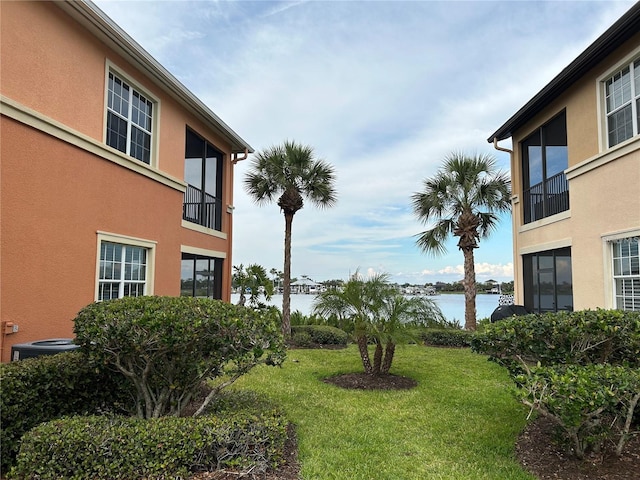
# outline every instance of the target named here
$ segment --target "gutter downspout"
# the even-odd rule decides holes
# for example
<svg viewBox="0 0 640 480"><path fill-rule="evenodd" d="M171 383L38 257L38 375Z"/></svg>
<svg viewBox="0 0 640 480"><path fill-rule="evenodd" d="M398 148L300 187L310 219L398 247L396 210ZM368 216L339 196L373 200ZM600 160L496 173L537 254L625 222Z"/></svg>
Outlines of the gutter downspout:
<svg viewBox="0 0 640 480"><path fill-rule="evenodd" d="M506 152L512 155L513 154L513 150L501 147L498 144L498 138L496 137L494 137L493 144L495 149L501 151Z"/></svg>
<svg viewBox="0 0 640 480"><path fill-rule="evenodd" d="M232 215L235 208L232 203L227 205L228 221L229 228L228 231L228 261L223 263L228 264L226 273L231 280L232 277L232 260L233 252L231 246L233 242L233 222ZM239 162L248 158L248 148L245 149L242 155L238 153L232 153L231 158L231 163L233 167ZM232 290L231 281L228 284L229 292L226 301L230 302L230 295ZM233 185L234 168L230 169L231 183ZM233 202L233 198L229 199ZM231 189L232 193L233 189Z"/></svg>
<svg viewBox="0 0 640 480"><path fill-rule="evenodd" d="M517 231L515 215L512 210L512 234L513 244L514 276L514 304L524 304L523 299L523 292L521 298L519 290L520 266L517 251ZM493 142L494 148L499 151L509 153L510 157L510 165L513 169L513 162L514 158L513 154L513 150L498 146L498 137L494 137ZM512 204L512 209L514 208L514 203L518 201L512 194L511 198Z"/></svg>
<svg viewBox="0 0 640 480"><path fill-rule="evenodd" d="M232 156L231 162L234 166L235 165L240 161L245 160L248 158L248 150L246 147L245 149L242 157L240 157L238 153L233 153Z"/></svg>

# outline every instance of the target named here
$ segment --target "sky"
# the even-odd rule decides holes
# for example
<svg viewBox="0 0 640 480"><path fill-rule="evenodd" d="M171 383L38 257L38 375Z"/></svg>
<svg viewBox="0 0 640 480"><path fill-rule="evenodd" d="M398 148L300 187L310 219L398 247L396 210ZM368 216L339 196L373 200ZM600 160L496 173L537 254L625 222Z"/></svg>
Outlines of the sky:
<svg viewBox="0 0 640 480"><path fill-rule="evenodd" d="M316 281L347 278L354 273L387 273L393 282L416 284L461 281L463 258L454 238L447 244L447 254L436 257L418 250L416 237L427 228L412 212L411 195L422 190L424 180L434 175L450 152L493 155L500 170L509 171L509 154L494 149L486 139L632 6L634 1L241 1L100 1L94 2L148 52L258 152L289 139L313 147L316 156L335 168L338 203L330 209L318 209L309 202L294 217L292 235L292 277L307 276ZM258 207L244 190L243 180L251 167L251 156L234 168L233 265L258 263L267 269L283 270L284 218L276 203ZM489 239L482 239L475 253L476 280L512 281L513 257L511 217L507 213ZM510 139L499 144L511 149Z"/></svg>

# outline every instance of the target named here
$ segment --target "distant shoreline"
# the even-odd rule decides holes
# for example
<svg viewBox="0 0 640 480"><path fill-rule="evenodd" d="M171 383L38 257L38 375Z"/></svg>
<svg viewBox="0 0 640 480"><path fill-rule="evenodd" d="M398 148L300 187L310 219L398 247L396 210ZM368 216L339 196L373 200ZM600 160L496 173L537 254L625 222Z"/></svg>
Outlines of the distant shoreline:
<svg viewBox="0 0 640 480"><path fill-rule="evenodd" d="M462 292L443 292L442 294L432 295L424 295L424 297L433 301L441 310L445 318L451 321L457 321L460 325L464 325L464 310L465 306L464 295ZM493 312L498 306L500 295L482 293L476 295L476 305L477 319L489 318ZM301 294L291 294L291 312L298 311L304 315L310 315L313 302L317 294ZM282 307L282 294L275 294L268 303L281 309ZM240 294L231 294L231 303L237 303Z"/></svg>

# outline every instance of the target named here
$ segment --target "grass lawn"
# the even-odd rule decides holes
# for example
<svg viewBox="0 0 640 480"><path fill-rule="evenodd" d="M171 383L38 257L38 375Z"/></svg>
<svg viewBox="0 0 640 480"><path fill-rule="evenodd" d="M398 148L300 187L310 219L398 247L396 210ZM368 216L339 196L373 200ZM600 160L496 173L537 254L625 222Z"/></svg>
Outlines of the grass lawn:
<svg viewBox="0 0 640 480"><path fill-rule="evenodd" d="M519 465L514 456L515 440L525 424L526 410L510 394L511 382L503 369L466 349L432 348L414 345L397 348L391 373L413 378L419 383L415 389L400 391L373 391L347 390L322 382L324 378L338 374L363 371L355 345L343 350L290 350L283 368L259 367L237 382L237 388L254 390L265 394L284 408L290 420L297 425L301 474L304 480L336 479L397 480L462 479L477 480L534 480Z"/></svg>

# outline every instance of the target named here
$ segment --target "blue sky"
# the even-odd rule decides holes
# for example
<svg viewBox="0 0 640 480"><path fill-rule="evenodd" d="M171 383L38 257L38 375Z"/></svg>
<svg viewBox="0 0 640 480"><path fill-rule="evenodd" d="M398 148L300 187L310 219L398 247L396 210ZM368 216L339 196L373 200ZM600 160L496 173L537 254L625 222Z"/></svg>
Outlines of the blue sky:
<svg viewBox="0 0 640 480"><path fill-rule="evenodd" d="M598 1L196 1L97 1L97 5L257 151L288 139L313 146L318 157L330 162L336 168L339 203L332 209L318 210L309 204L295 215L293 225L292 276L306 275L317 281L347 277L353 271L387 273L398 283L454 282L462 278L462 255L451 240L447 254L437 258L423 253L415 246L415 235L425 229L412 214L410 196L421 189L423 180L433 175L449 152L492 154L502 169L509 170L509 155L496 150L485 140L625 12L634 1ZM244 191L242 181L251 164L250 159L236 164L235 175L233 265L255 263L283 270L284 219L277 205L256 206ZM475 252L477 279L507 281L513 278L510 216L505 216L499 227ZM509 140L500 145L511 148Z"/></svg>

